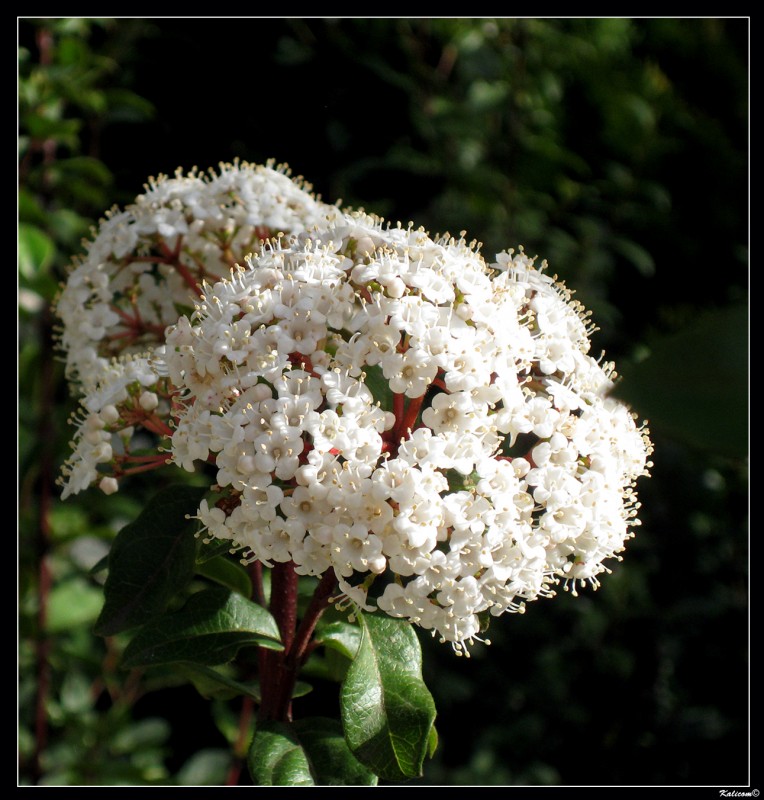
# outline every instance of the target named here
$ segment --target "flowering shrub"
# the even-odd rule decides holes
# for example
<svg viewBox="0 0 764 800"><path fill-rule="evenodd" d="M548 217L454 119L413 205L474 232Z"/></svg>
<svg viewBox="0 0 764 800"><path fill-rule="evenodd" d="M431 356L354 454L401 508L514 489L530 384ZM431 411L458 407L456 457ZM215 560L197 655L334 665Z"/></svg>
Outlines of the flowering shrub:
<svg viewBox="0 0 764 800"><path fill-rule="evenodd" d="M649 436L626 406L608 396L615 377L613 365L588 354L594 325L569 291L519 248L485 260L476 243L385 222L375 216L321 203L283 169L234 164L214 173L153 180L133 205L103 221L82 262L74 268L58 302L68 375L81 400L72 455L63 471L64 496L95 485L111 494L129 474L167 464L210 475L206 487L179 487L114 544L100 629L104 634L143 624L125 653L126 663L229 664L244 644L258 643L259 719L250 751L250 770L257 783L294 782L278 773L278 753L298 736L306 764L317 755L324 734L342 742L339 764L308 772L311 782L374 782L377 775L397 779L418 774L433 737L434 706L422 681L414 623L465 654L493 616L524 610L527 602L598 581L638 525L634 484L649 469ZM342 723L292 721L291 703L299 670L319 644L339 650L349 662L341 689ZM173 522L163 534L168 558L182 542L192 566L169 580L161 599L128 599L132 565L120 539L143 535L170 506ZM218 541L249 566L254 604L239 591L195 590L179 613L166 614L168 596L188 591L195 564L201 574ZM306 610L297 612L298 576L320 578ZM194 519L204 544L194 541L182 521ZM332 601L350 616L324 614ZM394 745L398 736L415 743L402 752ZM210 654L210 631L220 640Z"/></svg>

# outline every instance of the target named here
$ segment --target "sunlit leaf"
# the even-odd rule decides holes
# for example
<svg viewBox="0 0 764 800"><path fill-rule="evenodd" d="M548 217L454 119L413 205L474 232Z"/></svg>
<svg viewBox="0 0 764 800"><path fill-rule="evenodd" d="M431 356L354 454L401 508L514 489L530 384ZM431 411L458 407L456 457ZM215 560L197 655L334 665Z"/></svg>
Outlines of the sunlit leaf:
<svg viewBox="0 0 764 800"><path fill-rule="evenodd" d="M343 725L349 746L357 758L378 775L393 780L400 780L421 775L424 759L430 746L431 731L436 713L433 699L422 678L420 644L410 622L404 620L358 613L358 617L363 633L361 644L341 689L341 708Z"/></svg>

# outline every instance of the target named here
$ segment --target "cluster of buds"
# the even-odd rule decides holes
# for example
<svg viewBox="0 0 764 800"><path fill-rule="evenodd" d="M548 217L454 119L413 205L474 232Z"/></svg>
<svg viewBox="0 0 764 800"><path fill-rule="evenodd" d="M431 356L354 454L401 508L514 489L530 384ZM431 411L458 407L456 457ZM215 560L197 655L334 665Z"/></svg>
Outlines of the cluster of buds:
<svg viewBox="0 0 764 800"><path fill-rule="evenodd" d="M292 562L303 576L334 571L344 596L358 606L409 619L462 651L485 627L485 616L524 610L526 602L586 583L596 586L608 559L618 558L638 522L635 480L648 471L651 446L647 432L624 405L610 397L614 367L589 355L592 322L567 289L519 249L485 260L475 243L384 222L377 217L321 204L282 171L237 165L206 181L194 176L158 182L130 210L110 217L62 294L63 342L72 377L83 388L83 409L64 481L67 494L97 483L106 491L115 491L120 475L169 461L191 472L201 463L214 464L215 482L196 514L208 536L229 540L247 561ZM136 455L131 445L142 428L164 442L162 452Z"/></svg>

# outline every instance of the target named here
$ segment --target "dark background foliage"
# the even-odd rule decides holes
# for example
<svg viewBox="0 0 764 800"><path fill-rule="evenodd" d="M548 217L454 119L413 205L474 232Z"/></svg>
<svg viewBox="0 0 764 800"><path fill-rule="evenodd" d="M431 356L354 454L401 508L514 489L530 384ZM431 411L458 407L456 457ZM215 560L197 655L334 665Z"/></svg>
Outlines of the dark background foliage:
<svg viewBox="0 0 764 800"><path fill-rule="evenodd" d="M114 203L130 202L149 176L239 159L286 162L326 199L479 240L486 256L521 244L575 289L599 326L593 351L605 350L625 376L620 391L650 422L656 449L651 479L640 481L642 527L597 593L565 594L492 622L489 647L477 646L468 661L423 635L425 677L437 703L440 745L420 784L748 785L750 776L748 484L748 19L408 19L154 18L94 20L20 19L20 370L20 772L22 783L205 783L225 771L226 740L235 724L231 707L201 699L178 679L120 673L109 647L89 634L101 593L87 569L119 528L133 517L157 482L136 480L127 494L106 498L92 492L61 505L51 484L66 451L70 402L52 351L47 307L87 226ZM333 687L320 687L295 712L337 714Z"/></svg>

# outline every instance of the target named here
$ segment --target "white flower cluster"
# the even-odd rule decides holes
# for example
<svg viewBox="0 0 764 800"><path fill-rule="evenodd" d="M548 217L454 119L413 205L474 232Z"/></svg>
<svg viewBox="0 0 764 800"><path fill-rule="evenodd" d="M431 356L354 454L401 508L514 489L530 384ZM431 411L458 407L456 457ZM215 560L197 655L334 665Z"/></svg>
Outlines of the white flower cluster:
<svg viewBox="0 0 764 800"><path fill-rule="evenodd" d="M164 329L190 310L198 296L198 285L204 280L217 281L263 241L279 234L302 231L322 221L331 208L315 199L309 192L310 187L290 178L285 168L238 163L221 165L219 173L161 176L150 181L144 193L122 211L114 208L87 245L86 255L70 274L57 303L57 313L63 323L61 345L65 353L68 378L87 392L100 382L110 360L125 353L142 353L164 341Z"/></svg>
<svg viewBox="0 0 764 800"><path fill-rule="evenodd" d="M264 241L282 234L300 232L323 221L334 210L314 197L302 180L291 178L285 166L238 164L221 164L219 172L181 174L150 180L145 192L123 210L113 209L86 245L86 255L74 266L58 299L56 310L61 322L60 342L72 390L83 397L71 454L63 471L64 497L83 490L96 481L107 492L117 491L117 477L164 462L160 455L131 456L132 434L145 428L153 433L169 434L173 389L167 385L156 359L163 350L166 328L194 308L203 280L218 281Z"/></svg>
<svg viewBox="0 0 764 800"><path fill-rule="evenodd" d="M266 563L293 561L299 574L318 575L333 569L346 596L364 608L373 605L437 633L459 650L480 632L479 615L523 610L524 602L552 593L554 583L596 582L606 560L621 552L635 522L634 480L646 471L649 442L625 407L605 396L611 385L610 369L588 356L587 318L565 289L537 269L523 253L504 253L490 266L464 240L433 240L420 230L384 227L375 217L342 215L307 235L274 241L225 280L207 287L190 320L184 317L168 332L166 362L170 382L181 389L182 409L172 441L172 460L191 471L198 460L216 463L218 504L203 503L198 516L210 533L247 549L249 558Z"/></svg>
<svg viewBox="0 0 764 800"><path fill-rule="evenodd" d="M58 302L69 374L85 394L73 455L65 469L65 494L98 483L106 493L117 490L115 477L170 461L192 472L200 461L216 465L214 497L202 502L197 517L212 536L227 540L264 565L293 561L299 574L318 576L333 569L343 593L355 604L409 619L462 650L481 631L481 616L523 610L525 602L553 594L555 585L593 584L638 525L634 482L650 468L648 435L625 406L608 397L613 367L588 356L591 323L569 292L520 251L501 254L489 265L474 245L448 237L434 240L422 229L388 226L376 217L323 205L277 169L234 165L205 180L196 175L155 182L135 205L107 220ZM170 449L162 455L132 455L129 442L137 426L166 438Z"/></svg>

